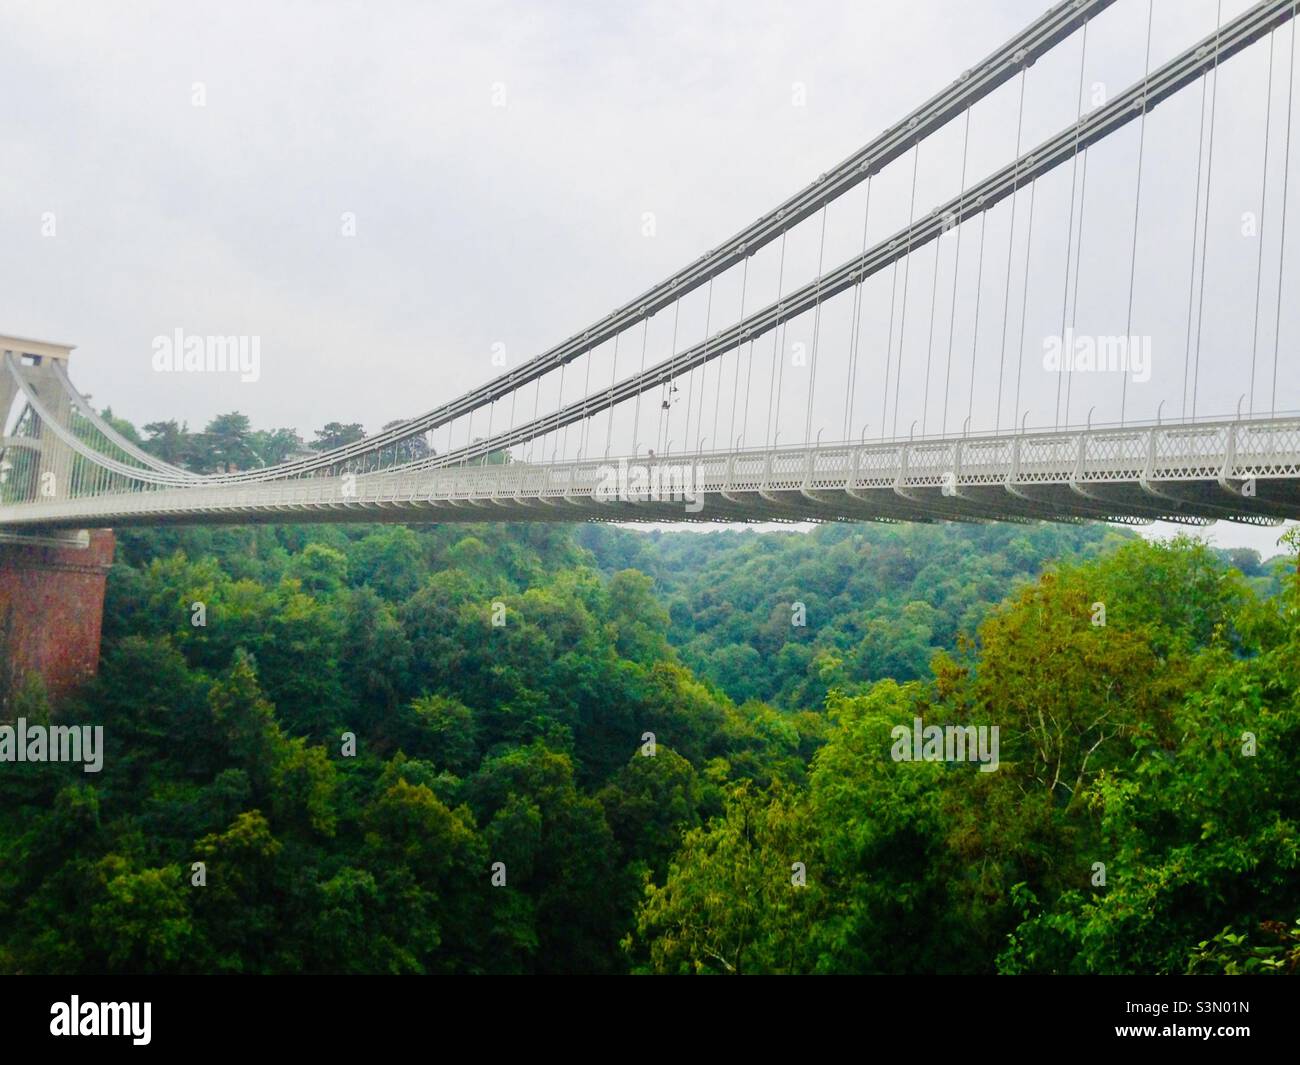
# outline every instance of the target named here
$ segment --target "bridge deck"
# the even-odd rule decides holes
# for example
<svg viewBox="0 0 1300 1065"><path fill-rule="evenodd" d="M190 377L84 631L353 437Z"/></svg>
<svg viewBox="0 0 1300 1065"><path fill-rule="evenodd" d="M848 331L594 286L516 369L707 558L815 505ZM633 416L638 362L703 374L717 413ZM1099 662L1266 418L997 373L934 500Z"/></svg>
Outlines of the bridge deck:
<svg viewBox="0 0 1300 1065"><path fill-rule="evenodd" d="M47 529L197 523L363 521L646 521L661 522L1033 520L1181 521L1201 524L1218 519L1270 524L1300 516L1300 416L1285 418L881 442L542 464L525 463L335 476L310 476L249 484L172 487L0 506L0 527Z"/></svg>

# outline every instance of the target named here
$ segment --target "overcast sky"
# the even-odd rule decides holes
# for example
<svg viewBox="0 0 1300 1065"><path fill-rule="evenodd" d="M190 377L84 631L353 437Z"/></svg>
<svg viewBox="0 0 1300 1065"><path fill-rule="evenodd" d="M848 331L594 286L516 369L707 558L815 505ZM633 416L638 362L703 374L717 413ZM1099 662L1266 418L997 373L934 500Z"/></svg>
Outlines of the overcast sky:
<svg viewBox="0 0 1300 1065"><path fill-rule="evenodd" d="M0 332L76 343L72 376L96 401L137 424L176 417L199 429L213 415L237 408L260 427L293 426L306 436L329 420L362 421L369 430L438 405L502 371L564 339L702 254L868 141L1044 11L1045 0L670 3L0 3ZM971 411L975 429L1016 424L1052 425L1058 380L1041 368L1042 340L1068 323L1101 336L1125 330L1139 129L1136 122L1089 154L1086 170L1064 166L1038 184L1031 229L1027 193L989 213L979 261L980 223L968 223L934 247L917 253L910 272L872 278L855 321L851 294L826 308L817 340L824 369L805 419L807 381L783 377L782 442L825 428L827 436L940 427L939 383L953 330L950 431ZM1267 409L1275 340L1280 352L1278 409L1300 409L1300 310L1285 296L1276 334L1278 276L1300 279L1300 239L1278 254L1290 29L1224 65L1203 126L1199 84L1151 113L1145 134L1132 331L1152 338L1153 381L1129 386L1129 417L1178 413L1188 352L1201 347L1198 414L1230 413L1247 387L1253 346L1259 370L1256 403ZM876 179L867 230L872 244L960 190L963 151L970 183L1074 121L1082 79L1085 111L1143 78L1147 0L1122 0L1090 26L1028 72L1023 115L1017 79L973 111L969 140L959 121ZM784 268L775 245L680 309L678 348L754 309L861 249L866 187L828 210L824 248L817 219L791 233ZM176 331L261 338L260 380L153 372L153 340ZM1155 0L1151 53L1157 66L1248 6L1240 0ZM761 356L723 359L701 386L709 396L771 393L768 347ZM1198 150L1215 118L1202 307L1192 226ZM1077 381L1069 421L1117 417L1120 379L1100 374ZM760 443L769 418L756 397L752 412L700 411L696 432ZM594 357L593 374L625 376L640 357L641 336ZM610 428L622 449L688 431L640 425L641 413ZM1271 550L1277 533L1219 524L1216 542ZM659 314L648 331L649 363L669 354L673 316ZM846 411L846 358L857 328L863 368ZM1266 103L1272 100L1268 200L1260 212ZM813 342L812 317L790 325L785 349ZM543 408L581 394L572 379L540 396ZM1074 200L1086 211L1085 241L1069 225ZM897 407L881 381L904 366Z"/></svg>

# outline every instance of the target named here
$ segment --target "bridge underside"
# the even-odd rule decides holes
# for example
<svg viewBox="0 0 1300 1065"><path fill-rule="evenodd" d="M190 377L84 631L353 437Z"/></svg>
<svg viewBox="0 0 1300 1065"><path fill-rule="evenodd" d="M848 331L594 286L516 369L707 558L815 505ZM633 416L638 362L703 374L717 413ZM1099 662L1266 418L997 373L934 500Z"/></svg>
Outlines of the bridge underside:
<svg viewBox="0 0 1300 1065"><path fill-rule="evenodd" d="M556 522L1060 521L1171 522L1202 524L1220 520L1266 525L1300 517L1300 417L868 444L536 465L524 463L306 477L249 484L199 484L0 506L0 526L16 532L105 527L224 523L545 521Z"/></svg>
<svg viewBox="0 0 1300 1065"><path fill-rule="evenodd" d="M239 505L193 509L104 512L95 521L111 527L234 524L354 523L593 522L632 523L974 522L1110 522L1142 525L1156 520L1202 526L1219 520L1273 526L1287 519L1300 520L1300 480L1259 484L1254 500L1226 491L1216 482L1163 482L1157 485L1111 484L1102 488L1036 484L963 487L950 491L934 487L843 489L793 489L705 491L671 500L570 498L549 496L492 499L392 500L379 505L341 501L281 505L254 509ZM47 520L31 527L46 530L84 526L85 517L61 518L52 513Z"/></svg>

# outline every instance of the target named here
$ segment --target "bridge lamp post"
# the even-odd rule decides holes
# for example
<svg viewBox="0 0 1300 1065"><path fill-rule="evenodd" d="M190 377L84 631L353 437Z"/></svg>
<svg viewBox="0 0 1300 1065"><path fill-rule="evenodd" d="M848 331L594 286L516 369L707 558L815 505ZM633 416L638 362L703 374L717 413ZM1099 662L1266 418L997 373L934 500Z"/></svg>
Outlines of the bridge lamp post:
<svg viewBox="0 0 1300 1065"><path fill-rule="evenodd" d="M1156 423L1158 427L1161 424L1163 407L1166 401L1163 398L1158 405Z"/></svg>
<svg viewBox="0 0 1300 1065"><path fill-rule="evenodd" d="M869 427L869 423L864 423L861 433L860 440L861 445L865 445L865 437L867 430Z"/></svg>
<svg viewBox="0 0 1300 1065"><path fill-rule="evenodd" d="M964 421L963 426L963 436L969 435L969 429L971 418L969 414Z"/></svg>
<svg viewBox="0 0 1300 1065"><path fill-rule="evenodd" d="M1021 427L1021 431L1023 435L1026 431L1026 427L1027 419L1029 415L1030 411L1026 410L1022 418Z"/></svg>
<svg viewBox="0 0 1300 1065"><path fill-rule="evenodd" d="M1086 421L1086 430L1091 432L1091 423L1093 414L1095 410L1095 405L1092 405L1089 410Z"/></svg>

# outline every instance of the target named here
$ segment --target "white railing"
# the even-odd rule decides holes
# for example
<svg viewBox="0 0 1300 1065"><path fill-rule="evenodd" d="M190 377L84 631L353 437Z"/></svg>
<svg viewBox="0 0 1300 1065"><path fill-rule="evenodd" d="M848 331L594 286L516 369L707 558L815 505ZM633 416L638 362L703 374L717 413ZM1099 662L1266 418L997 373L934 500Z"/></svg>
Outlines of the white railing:
<svg viewBox="0 0 1300 1065"><path fill-rule="evenodd" d="M995 487L1142 485L1259 480L1300 480L1300 416L1266 420L1181 423L1136 427L814 446L535 464L515 463L346 476L308 477L239 485L158 486L137 484L128 491L0 505L0 525L67 527L119 522L231 520L383 520L411 520L413 512L429 511L432 520L487 520L506 517L543 520L591 518L593 505L655 503L653 493L636 491L636 476L644 475L648 483L686 484L694 495L728 497L789 493L826 507L826 500L808 493L848 493L937 489L960 498L961 490ZM756 517L768 509L754 499ZM620 483L634 490L617 492Z"/></svg>

